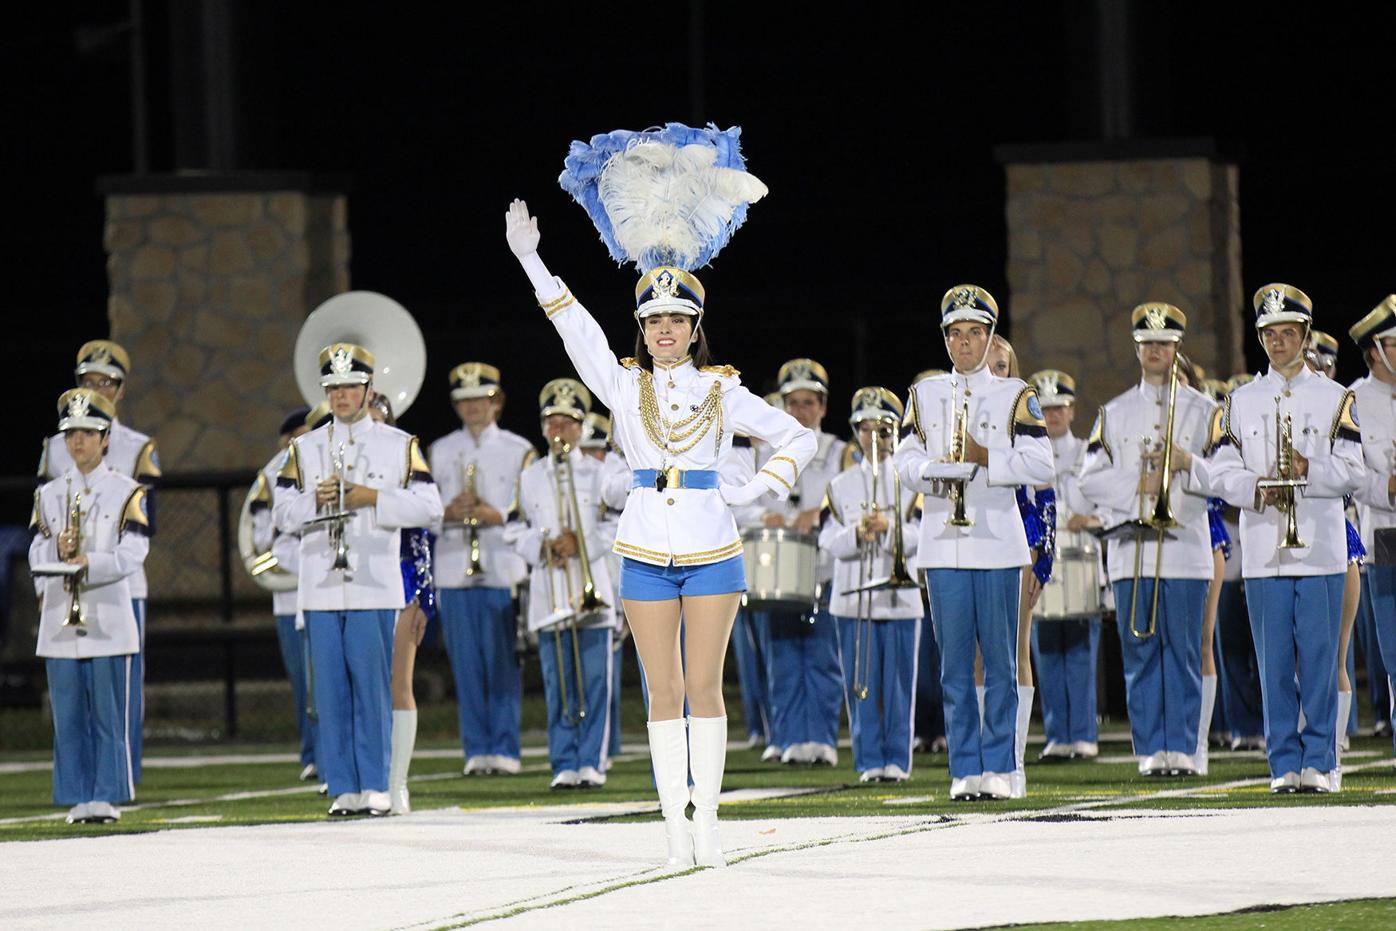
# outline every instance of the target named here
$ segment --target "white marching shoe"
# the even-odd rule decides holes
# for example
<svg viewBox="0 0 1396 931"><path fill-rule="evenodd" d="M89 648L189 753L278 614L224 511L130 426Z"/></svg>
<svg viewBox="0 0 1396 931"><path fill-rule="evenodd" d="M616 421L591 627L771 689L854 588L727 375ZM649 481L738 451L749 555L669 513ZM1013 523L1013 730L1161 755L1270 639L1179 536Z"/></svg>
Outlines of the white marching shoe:
<svg viewBox="0 0 1396 931"><path fill-rule="evenodd" d="M1003 800L1012 798L1012 783L1011 774L1002 774L986 772L981 775L980 782L980 796L996 800Z"/></svg>
<svg viewBox="0 0 1396 931"><path fill-rule="evenodd" d="M695 866L691 824L685 814L690 798L688 782L689 750L685 719L677 718L663 721L650 721L647 726L654 778L664 819L668 848L667 867L685 869Z"/></svg>
<svg viewBox="0 0 1396 931"><path fill-rule="evenodd" d="M360 814L364 807L361 800L361 793L341 793L334 800L327 814L336 817L345 817Z"/></svg>
<svg viewBox="0 0 1396 931"><path fill-rule="evenodd" d="M316 764L312 762L305 765L301 771L298 777L300 781L309 781L316 778L317 774Z"/></svg>
<svg viewBox="0 0 1396 931"><path fill-rule="evenodd" d="M120 812L111 802L101 801L91 801L89 805L88 816L86 820L90 823L96 823L103 824L112 823L120 819Z"/></svg>
<svg viewBox="0 0 1396 931"><path fill-rule="evenodd" d="M360 794L361 813L374 817L381 817L389 814L393 808L389 793L385 791L367 791Z"/></svg>
<svg viewBox="0 0 1396 931"><path fill-rule="evenodd" d="M688 717L690 766L693 778L692 801L694 806L693 837L695 862L699 867L723 867L727 865L722 849L717 816L718 802L725 766L727 743L727 716L708 718Z"/></svg>
<svg viewBox="0 0 1396 931"><path fill-rule="evenodd" d="M389 784L390 810L393 815L402 815L411 813L409 793L407 787L407 778L416 737L418 712L414 710L393 710L390 745Z"/></svg>
<svg viewBox="0 0 1396 931"><path fill-rule="evenodd" d="M950 799L958 801L976 800L980 794L981 775L977 774L969 776L953 778L950 790Z"/></svg>
<svg viewBox="0 0 1396 931"><path fill-rule="evenodd" d="M85 802L72 807L66 817L66 823L70 824L86 822L90 816L91 802Z"/></svg>

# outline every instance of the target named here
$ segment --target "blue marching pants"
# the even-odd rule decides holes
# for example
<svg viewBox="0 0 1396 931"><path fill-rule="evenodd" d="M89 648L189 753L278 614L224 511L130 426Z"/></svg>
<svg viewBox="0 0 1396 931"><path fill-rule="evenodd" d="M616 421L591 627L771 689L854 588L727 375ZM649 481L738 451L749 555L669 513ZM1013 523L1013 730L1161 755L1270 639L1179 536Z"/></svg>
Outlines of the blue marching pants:
<svg viewBox="0 0 1396 931"><path fill-rule="evenodd" d="M129 705L130 725L130 756L133 779L136 784L140 783L142 775L144 706L144 653L146 636L146 599L132 599L132 606L138 629L138 651L130 655L132 663L131 688Z"/></svg>
<svg viewBox="0 0 1396 931"><path fill-rule="evenodd" d="M1101 621L1099 617L1081 619L1033 621L1031 635L1031 647L1037 675L1037 695L1041 702L1046 739L1051 743L1066 744L1081 741L1095 743L1098 739L1096 670Z"/></svg>
<svg viewBox="0 0 1396 931"><path fill-rule="evenodd" d="M827 589L814 615L791 612L752 612L767 628L766 677L770 692L771 743L783 749L809 742L836 746L841 715L843 681L839 665L837 626L829 612Z"/></svg>
<svg viewBox="0 0 1396 931"><path fill-rule="evenodd" d="M280 652L293 695L300 743L300 763L304 766L315 762L314 752L316 723L308 717L308 633L303 629L298 631L295 627L295 615L277 615L275 619Z"/></svg>
<svg viewBox="0 0 1396 931"><path fill-rule="evenodd" d="M1368 575L1370 568L1360 572L1362 583L1357 615L1355 622L1355 638L1362 652L1367 673L1369 700L1374 724L1391 721L1391 698L1387 667L1377 641L1375 612ZM1349 720L1355 723L1357 716L1354 712Z"/></svg>
<svg viewBox="0 0 1396 931"><path fill-rule="evenodd" d="M1370 588L1370 594L1374 624L1380 655L1388 675L1388 689L1392 684L1390 677L1396 674L1396 565L1367 565L1363 588L1365 594ZM1396 746L1396 727L1393 731L1393 746Z"/></svg>
<svg viewBox="0 0 1396 931"><path fill-rule="evenodd" d="M1243 596L1243 583L1239 581L1226 581L1222 583L1215 633L1216 649L1218 654L1219 704L1223 711L1224 729L1235 738L1258 738L1264 733L1259 665Z"/></svg>
<svg viewBox="0 0 1396 931"><path fill-rule="evenodd" d="M46 658L46 670L54 723L53 800L56 805L69 806L95 801L118 804L134 798L135 788L129 749L130 731L129 699L135 690L132 654L81 659Z"/></svg>
<svg viewBox="0 0 1396 931"><path fill-rule="evenodd" d="M1154 635L1138 638L1130 630L1130 595L1135 583L1128 579L1113 583L1125 678L1127 705L1135 755L1142 757L1165 751L1185 753L1190 756L1196 753L1201 709L1201 639L1208 580L1164 578L1160 584ZM1134 626L1141 631L1147 630L1156 582L1151 578L1138 579Z"/></svg>
<svg viewBox="0 0 1396 931"><path fill-rule="evenodd" d="M1273 778L1311 767L1325 774L1336 766L1334 739L1337 711L1337 642L1339 633L1344 577L1342 573L1328 575L1247 579L1245 585L1250 618L1260 666L1267 754ZM1298 728L1301 708L1306 719L1303 732Z"/></svg>
<svg viewBox="0 0 1396 931"><path fill-rule="evenodd" d="M575 631L580 649L586 716L577 721L581 706L578 694L571 630L564 631L560 637L552 630L540 631L538 637L539 655L547 708L548 747L553 774L589 766L603 772L609 749L613 665L612 644L613 632L611 628L580 628ZM557 660L559 638L562 655L562 667L560 676ZM570 718L563 714L563 686Z"/></svg>
<svg viewBox="0 0 1396 931"><path fill-rule="evenodd" d="M314 698L319 721L315 759L320 778L328 784L329 795L387 790L391 726L391 663L394 625L398 610L356 610L348 611L303 611L314 669Z"/></svg>
<svg viewBox="0 0 1396 931"><path fill-rule="evenodd" d="M940 651L930 618L923 623L918 649L918 673L916 685L914 729L916 737L923 740L928 750L934 739L945 737L945 720L940 676L941 660Z"/></svg>
<svg viewBox="0 0 1396 931"><path fill-rule="evenodd" d="M446 647L455 680L461 741L465 757L497 755L517 760L519 756L521 673L515 654L515 623L510 590L502 588L439 589L438 602Z"/></svg>
<svg viewBox="0 0 1396 931"><path fill-rule="evenodd" d="M748 609L743 608L738 612L731 638L732 647L741 690L741 698L745 724L748 736L753 739L768 743L770 738L769 715L769 697L762 652L756 636L752 614Z"/></svg>
<svg viewBox="0 0 1396 931"><path fill-rule="evenodd" d="M921 630L921 618L860 622L854 618L836 617L840 641L840 658L845 689L848 698L854 769L860 773L894 764L909 774L911 769L914 710ZM855 669L868 688L866 697L860 700L854 690ZM867 669L862 668L866 657Z"/></svg>
<svg viewBox="0 0 1396 931"><path fill-rule="evenodd" d="M951 777L956 778L990 773L1007 774L1015 769L1014 749L1017 711L1017 624L1021 571L1019 567L999 569L933 569L926 571L934 631L941 650L941 679ZM974 659L976 642L983 657L985 684L985 708L982 722L975 690Z"/></svg>

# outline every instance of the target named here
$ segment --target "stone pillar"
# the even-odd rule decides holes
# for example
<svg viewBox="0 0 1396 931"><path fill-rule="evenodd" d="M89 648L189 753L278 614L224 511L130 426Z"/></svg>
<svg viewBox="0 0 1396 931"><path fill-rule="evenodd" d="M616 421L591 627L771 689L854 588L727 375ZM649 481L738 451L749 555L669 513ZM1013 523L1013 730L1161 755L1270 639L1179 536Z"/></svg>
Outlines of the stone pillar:
<svg viewBox="0 0 1396 931"><path fill-rule="evenodd" d="M157 437L166 473L260 467L274 449L275 431L286 411L302 402L292 374L291 357L296 335L306 315L320 302L349 288L349 239L344 195L314 190L305 175L230 175L110 178L98 185L107 205L105 236L110 290L108 307L112 338L129 350L133 368L128 396L121 408L122 420Z"/></svg>
<svg viewBox="0 0 1396 931"><path fill-rule="evenodd" d="M1094 408L1139 379L1127 317L1132 307L1146 301L1166 301L1180 307L1189 318L1185 351L1212 376L1224 378L1244 370L1243 290L1241 281L1237 166L1218 159L1207 141L1003 147L995 153L1006 168L1008 245L1009 323L1012 341L1028 372L1055 367L1076 375L1080 400L1076 433L1087 432Z"/></svg>

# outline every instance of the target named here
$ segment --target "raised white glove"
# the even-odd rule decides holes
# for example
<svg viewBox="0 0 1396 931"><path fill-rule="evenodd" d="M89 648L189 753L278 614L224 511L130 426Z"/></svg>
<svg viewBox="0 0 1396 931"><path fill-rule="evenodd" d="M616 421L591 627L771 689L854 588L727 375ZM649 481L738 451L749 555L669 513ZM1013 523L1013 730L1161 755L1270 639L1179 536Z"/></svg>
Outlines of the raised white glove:
<svg viewBox="0 0 1396 931"><path fill-rule="evenodd" d="M752 504L764 495L769 492L769 488L761 481L754 479L742 485L736 485L723 483L719 487L720 496L730 507L742 507Z"/></svg>
<svg viewBox="0 0 1396 931"><path fill-rule="evenodd" d="M537 218L530 215L526 203L520 199L515 199L511 204L506 214L506 239L513 254L521 260L529 255L537 252L540 240L537 222Z"/></svg>

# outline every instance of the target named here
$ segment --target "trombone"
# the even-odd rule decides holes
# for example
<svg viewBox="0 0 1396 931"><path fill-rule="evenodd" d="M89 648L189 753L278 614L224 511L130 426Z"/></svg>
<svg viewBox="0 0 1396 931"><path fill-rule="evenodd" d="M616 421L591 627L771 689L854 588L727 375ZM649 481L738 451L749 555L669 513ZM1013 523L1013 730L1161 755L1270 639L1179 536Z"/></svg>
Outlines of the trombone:
<svg viewBox="0 0 1396 931"><path fill-rule="evenodd" d="M69 608L62 626L86 626L87 620L81 601L81 578L85 570L81 570L64 577L64 587L70 596ZM65 518L64 534L72 533L74 544L73 555L80 553L82 545L82 531L81 526L83 515L81 508L82 498L81 490L74 495L71 489L71 477L67 481L69 504Z"/></svg>
<svg viewBox="0 0 1396 931"><path fill-rule="evenodd" d="M1152 512L1148 511L1144 498L1142 482L1149 461L1141 455L1140 517L1128 523L1134 525L1136 548L1131 593L1129 628L1133 637L1144 640L1155 635L1156 629L1164 540L1170 537L1168 531L1181 526L1171 512L1171 492L1174 426L1179 375L1179 361L1176 352L1170 369L1167 410L1163 436L1160 441L1162 451L1160 487ZM1151 604L1147 628L1142 631L1137 628L1137 590L1141 575L1142 551L1147 531L1156 532L1156 556Z"/></svg>
<svg viewBox="0 0 1396 931"><path fill-rule="evenodd" d="M1299 537L1297 525L1296 489L1307 485L1307 479L1294 477L1294 455L1292 433L1292 415L1282 413L1280 396L1275 396L1276 450L1276 479L1261 479L1256 486L1261 489L1273 489L1277 491L1276 509L1286 516L1285 534L1279 545L1280 549L1304 548L1306 544Z"/></svg>

